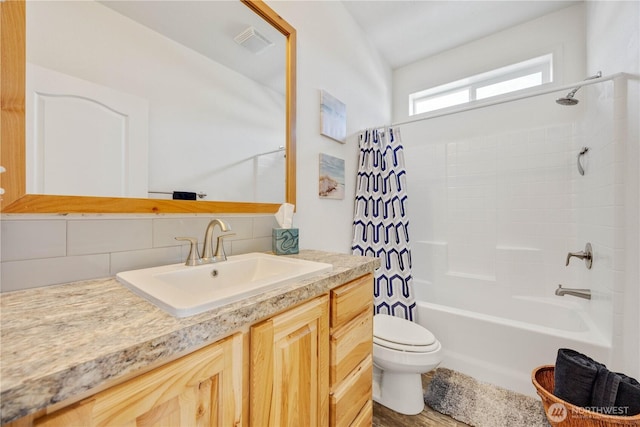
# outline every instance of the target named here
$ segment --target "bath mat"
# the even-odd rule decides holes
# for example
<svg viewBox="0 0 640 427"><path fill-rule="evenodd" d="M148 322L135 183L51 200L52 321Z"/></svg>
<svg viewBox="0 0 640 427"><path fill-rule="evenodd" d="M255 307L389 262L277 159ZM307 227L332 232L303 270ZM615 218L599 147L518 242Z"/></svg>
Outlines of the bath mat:
<svg viewBox="0 0 640 427"><path fill-rule="evenodd" d="M475 427L549 427L541 401L533 397L523 395L491 384L480 382L469 376L446 368L438 368L427 387L424 398L426 404L438 412L448 415L457 420Z"/></svg>

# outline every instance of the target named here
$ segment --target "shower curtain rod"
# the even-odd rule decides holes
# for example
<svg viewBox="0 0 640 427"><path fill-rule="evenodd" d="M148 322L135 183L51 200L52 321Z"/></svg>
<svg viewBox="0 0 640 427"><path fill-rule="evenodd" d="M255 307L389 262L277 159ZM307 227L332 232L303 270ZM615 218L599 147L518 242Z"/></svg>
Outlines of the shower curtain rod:
<svg viewBox="0 0 640 427"><path fill-rule="evenodd" d="M390 127L403 125L430 119L459 113L473 110L495 105L516 101L537 96L549 94L555 92L568 90L580 86L582 87L595 84L602 82L607 81L626 76L626 73L621 72L590 80L586 80L561 86L558 86L520 95L507 97L494 101L482 102L453 110L432 114L415 119L402 122L393 123Z"/></svg>

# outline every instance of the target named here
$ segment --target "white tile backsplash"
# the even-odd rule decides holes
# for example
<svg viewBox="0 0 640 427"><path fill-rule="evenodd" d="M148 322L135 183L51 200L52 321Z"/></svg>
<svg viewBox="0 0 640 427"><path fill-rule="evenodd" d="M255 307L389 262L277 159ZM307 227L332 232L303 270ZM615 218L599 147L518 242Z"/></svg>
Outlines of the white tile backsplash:
<svg viewBox="0 0 640 427"><path fill-rule="evenodd" d="M240 254L250 252L266 252L271 250L271 229L277 226L274 216L269 214L247 215L218 214L204 215L71 215L63 217L43 215L3 215L1 219L0 290L4 292L81 280L112 276L121 271L182 262L186 259L189 246L175 240L177 236L197 237L201 251L206 226L212 218L220 218L229 224L236 235L225 240L225 249L228 255ZM215 229L215 236L219 235L219 228Z"/></svg>
<svg viewBox="0 0 640 427"><path fill-rule="evenodd" d="M228 219L228 223L231 229L231 233L235 233L236 234L228 239L233 240L250 239L254 237L253 233L254 223L254 218L246 217L240 217L236 218ZM219 229L215 228L216 236L218 235Z"/></svg>
<svg viewBox="0 0 640 427"><path fill-rule="evenodd" d="M183 262L186 260L188 253L188 245L182 246L164 247L151 249L130 251L116 252L110 254L110 275L114 275L123 271L152 267L163 264L173 264Z"/></svg>
<svg viewBox="0 0 640 427"><path fill-rule="evenodd" d="M158 247L175 246L179 244L174 237L190 237L197 238L201 246L207 224L215 217L187 217L165 218L153 219L153 247Z"/></svg>
<svg viewBox="0 0 640 427"><path fill-rule="evenodd" d="M231 253L235 254L239 254L253 252L266 252L272 250L272 241L271 237L258 237L260 238L241 240L231 242L231 246L232 250Z"/></svg>
<svg viewBox="0 0 640 427"><path fill-rule="evenodd" d="M136 249L145 249L152 248L152 219L109 219L90 221L84 220L78 221L70 220L67 225L68 231L67 241L68 255L76 255L106 253Z"/></svg>
<svg viewBox="0 0 640 427"><path fill-rule="evenodd" d="M66 256L66 246L67 222L63 220L37 220L15 221L7 220L0 223L1 229L1 256L3 261L9 261Z"/></svg>
<svg viewBox="0 0 640 427"><path fill-rule="evenodd" d="M75 256L36 259L30 259L22 261L14 261L2 262L0 275L1 279L0 290L4 292L31 288L68 282L106 277L110 276L109 267L109 254L104 254L93 255Z"/></svg>
<svg viewBox="0 0 640 427"><path fill-rule="evenodd" d="M273 215L267 215L269 216L258 217L254 218L253 225L253 238L263 237L267 237L271 238L272 234L272 229L279 227L279 226Z"/></svg>

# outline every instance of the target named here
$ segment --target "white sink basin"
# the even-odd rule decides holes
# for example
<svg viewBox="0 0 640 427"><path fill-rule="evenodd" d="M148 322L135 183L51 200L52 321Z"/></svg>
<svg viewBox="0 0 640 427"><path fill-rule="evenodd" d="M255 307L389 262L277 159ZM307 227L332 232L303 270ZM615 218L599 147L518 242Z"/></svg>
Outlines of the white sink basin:
<svg viewBox="0 0 640 427"><path fill-rule="evenodd" d="M263 292L281 285L332 270L332 264L322 263L259 253L251 253L241 255L229 256L227 261L196 266L187 266L182 263L151 268L121 272L116 275L118 281L138 295L145 298L176 317L187 317Z"/></svg>

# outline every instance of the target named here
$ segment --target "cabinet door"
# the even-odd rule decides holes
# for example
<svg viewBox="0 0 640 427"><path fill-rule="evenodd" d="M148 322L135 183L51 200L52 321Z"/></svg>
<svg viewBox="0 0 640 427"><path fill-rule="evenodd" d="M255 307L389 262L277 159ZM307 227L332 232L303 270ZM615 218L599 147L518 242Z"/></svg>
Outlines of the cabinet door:
<svg viewBox="0 0 640 427"><path fill-rule="evenodd" d="M316 426L320 427L328 425L328 398L329 394L328 351L329 334L328 329L328 296L325 295L278 315L251 328L250 411L251 425L257 427Z"/></svg>
<svg viewBox="0 0 640 427"><path fill-rule="evenodd" d="M237 426L243 423L242 398L242 371L243 343L242 334L236 335L211 345L114 387L110 388L72 406L35 420L33 425L49 427L68 426L126 426L130 427L163 426Z"/></svg>

